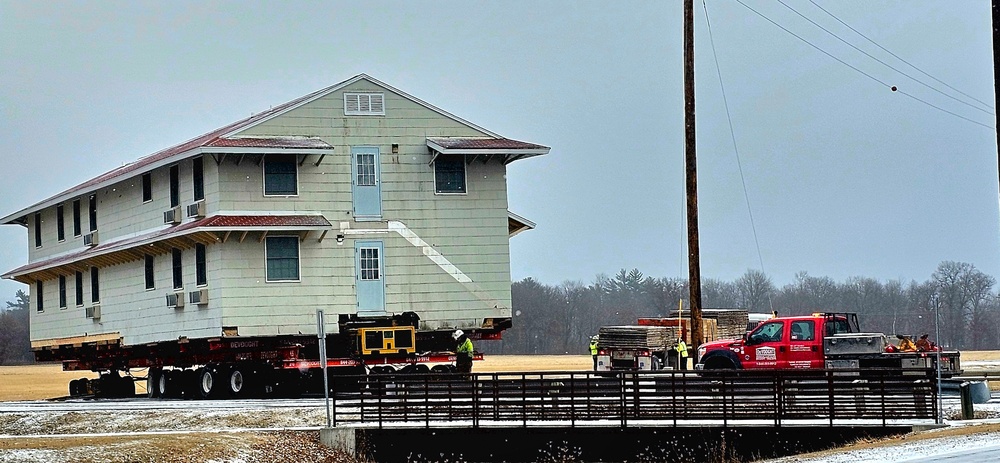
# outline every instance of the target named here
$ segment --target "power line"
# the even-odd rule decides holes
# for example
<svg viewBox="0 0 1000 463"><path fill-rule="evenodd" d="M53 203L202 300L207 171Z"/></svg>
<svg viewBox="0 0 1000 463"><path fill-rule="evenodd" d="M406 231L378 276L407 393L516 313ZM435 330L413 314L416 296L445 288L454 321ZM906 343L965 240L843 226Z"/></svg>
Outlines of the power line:
<svg viewBox="0 0 1000 463"><path fill-rule="evenodd" d="M762 273L766 275L753 215L743 169L736 139L730 111L716 51L714 44L714 38L712 32L711 24L706 2L702 0L710 41L721 89L732 141L739 171L752 230L754 240ZM767 293L769 305L772 312L774 310L770 292Z"/></svg>
<svg viewBox="0 0 1000 463"><path fill-rule="evenodd" d="M808 0L815 6L836 20L849 29L877 47L926 76L956 92L973 100L983 105L991 110L995 110L994 106L960 90L939 79L894 53L873 40L818 4L813 0Z"/></svg>
<svg viewBox="0 0 1000 463"><path fill-rule="evenodd" d="M876 82L890 89L894 88L887 83L831 54L818 46L812 43L781 25L749 6L741 0L734 0L739 4L748 9L770 23L836 61L850 68ZM978 122L950 111L948 111L906 93L898 92L917 101L925 104L931 107L986 128L994 129L994 127Z"/></svg>
<svg viewBox="0 0 1000 463"><path fill-rule="evenodd" d="M989 115L993 115L988 111L943 92L881 60L847 41L790 6L782 0L775 0L779 3L796 14L833 37L868 57L910 79L938 93L959 103Z"/></svg>

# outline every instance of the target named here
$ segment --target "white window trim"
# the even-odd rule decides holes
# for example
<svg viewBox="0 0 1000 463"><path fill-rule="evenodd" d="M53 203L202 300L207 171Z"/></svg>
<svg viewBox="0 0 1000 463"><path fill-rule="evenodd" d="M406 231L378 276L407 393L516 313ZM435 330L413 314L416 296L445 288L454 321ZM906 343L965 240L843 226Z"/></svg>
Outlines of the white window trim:
<svg viewBox="0 0 1000 463"><path fill-rule="evenodd" d="M469 194L468 170L468 165L465 163L463 158L462 162L463 168L465 188L465 192L439 192L437 189L437 183L436 168L438 160L436 158L433 164L434 168L432 172L434 189L434 194L437 196L465 196Z"/></svg>
<svg viewBox="0 0 1000 463"><path fill-rule="evenodd" d="M383 253L384 243L383 246L360 246L358 249L359 254L358 259L358 265L357 272L359 273L358 278L361 281L384 281L384 258ZM366 250L376 250L378 255L377 260L377 267L379 278L375 279L364 279L362 274L364 270L361 265L362 259L360 252Z"/></svg>
<svg viewBox="0 0 1000 463"><path fill-rule="evenodd" d="M267 194L266 183L266 175L265 166L267 162L266 155L265 156L261 163L262 185L262 191L263 197L274 198L289 198L298 197L301 191L299 165L299 163L294 160L291 161L295 168L296 194Z"/></svg>
<svg viewBox="0 0 1000 463"><path fill-rule="evenodd" d="M35 249L39 249L43 247L44 244L43 231L41 223L41 211L34 213L34 217L33 228L34 234L33 239L35 243Z"/></svg>
<svg viewBox="0 0 1000 463"><path fill-rule="evenodd" d="M140 175L140 189L141 187L140 195L144 196L146 186L144 180L147 176L149 177L150 199L148 200L144 200L140 203L143 204L152 203L155 196L152 189L152 172L148 172Z"/></svg>
<svg viewBox="0 0 1000 463"><path fill-rule="evenodd" d="M344 115L378 116L385 116L385 94L381 92L344 92ZM358 96L359 98L363 95L369 97L369 109L371 106L370 101L371 95L379 95L382 99L382 110L377 112L375 111L361 111L359 102L359 110L353 111L348 110L348 98L351 96Z"/></svg>
<svg viewBox="0 0 1000 463"><path fill-rule="evenodd" d="M82 201L78 198L73 201L74 206L73 207L73 211L79 210L80 234L75 233L76 224L77 222L77 214L71 211L71 215L73 216L74 238L80 237L83 235L82 230L83 230L82 223ZM79 207L76 205L79 204Z"/></svg>
<svg viewBox="0 0 1000 463"><path fill-rule="evenodd" d="M302 254L301 241L298 235L272 235L274 236L269 236L264 239L263 269L265 274L265 283L300 283L302 278L302 270L301 263L303 259ZM298 278L293 280L288 279L276 280L271 280L268 278L267 265L267 245L268 239L273 237L277 238L281 237L286 238L295 238L295 240L298 252Z"/></svg>
<svg viewBox="0 0 1000 463"><path fill-rule="evenodd" d="M61 203L57 205L56 211L57 215L56 220L56 228L57 242L62 243L66 241L66 232L65 227L66 223L65 216L65 203ZM58 236L60 231L59 226L60 219L62 219L62 232L63 238L59 240ZM62 215L59 214L59 208L62 208Z"/></svg>
<svg viewBox="0 0 1000 463"><path fill-rule="evenodd" d="M61 298L63 300L58 301L60 310L65 310L69 307L68 300L68 283L66 283L65 276L57 277L57 298ZM65 301L65 304L62 302Z"/></svg>

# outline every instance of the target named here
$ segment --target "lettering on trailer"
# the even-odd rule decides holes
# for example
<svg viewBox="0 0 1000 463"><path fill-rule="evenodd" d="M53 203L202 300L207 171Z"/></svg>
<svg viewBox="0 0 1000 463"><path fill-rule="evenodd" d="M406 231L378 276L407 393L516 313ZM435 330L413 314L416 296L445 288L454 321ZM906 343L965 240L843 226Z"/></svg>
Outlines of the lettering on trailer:
<svg viewBox="0 0 1000 463"><path fill-rule="evenodd" d="M760 347L756 349L756 357L758 361L776 361L776 349L773 347Z"/></svg>
<svg viewBox="0 0 1000 463"><path fill-rule="evenodd" d="M258 347L259 342L255 341L231 341L229 345L231 349L250 348L254 348Z"/></svg>

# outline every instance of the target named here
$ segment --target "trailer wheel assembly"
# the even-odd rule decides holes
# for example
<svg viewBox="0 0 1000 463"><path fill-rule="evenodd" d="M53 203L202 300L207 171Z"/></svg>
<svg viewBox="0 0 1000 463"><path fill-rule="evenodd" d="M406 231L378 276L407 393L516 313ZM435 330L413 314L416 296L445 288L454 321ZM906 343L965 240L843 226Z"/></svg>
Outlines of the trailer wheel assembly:
<svg viewBox="0 0 1000 463"><path fill-rule="evenodd" d="M229 375L228 388L229 386L228 392L234 397L239 397L245 394L247 388L246 379L247 379L241 369L237 367L232 370Z"/></svg>
<svg viewBox="0 0 1000 463"><path fill-rule="evenodd" d="M159 384L160 378L162 374L162 370L158 368L149 368L146 379L147 398L156 398L160 397Z"/></svg>
<svg viewBox="0 0 1000 463"><path fill-rule="evenodd" d="M197 382L199 386L199 394L201 398L210 399L219 397L220 391L223 387L218 368L211 366L207 366L198 370Z"/></svg>

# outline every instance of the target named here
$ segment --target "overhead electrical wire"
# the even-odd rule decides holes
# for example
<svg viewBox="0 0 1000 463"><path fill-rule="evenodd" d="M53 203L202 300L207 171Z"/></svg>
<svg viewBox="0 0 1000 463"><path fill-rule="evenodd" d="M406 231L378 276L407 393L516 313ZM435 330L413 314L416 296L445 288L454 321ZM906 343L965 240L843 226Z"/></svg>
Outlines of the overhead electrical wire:
<svg viewBox="0 0 1000 463"><path fill-rule="evenodd" d="M734 0L739 4L751 11L770 23L803 42L838 62L850 68L876 82L894 91L926 105L971 123L990 129L995 129L994 127L974 120L932 104L903 91L898 91L897 88L858 68L837 57L781 25L748 5L741 0Z"/></svg>
<svg viewBox="0 0 1000 463"><path fill-rule="evenodd" d="M714 43L714 37L712 33L710 18L705 0L702 0L703 8L705 12L707 27L709 33L710 43L720 85L732 141L742 185L747 208L753 236L759 261L761 272L766 275L754 219L744 173L736 139L735 132L732 120L720 67ZM774 310L770 292L767 294L770 311Z"/></svg>
<svg viewBox="0 0 1000 463"><path fill-rule="evenodd" d="M965 101L963 101L936 88L904 72L863 50L834 33L811 19L789 5L782 0L775 0L780 4L820 29L859 52L883 65L916 82L936 92L961 104L965 105L989 115L993 115L990 111L983 109Z"/></svg>
<svg viewBox="0 0 1000 463"><path fill-rule="evenodd" d="M981 104L991 110L995 110L994 106L971 95L966 93L928 73L919 67L904 59L878 43L853 27L817 3L813 0L808 0L816 7L840 23L866 40L885 52L924 75L960 94L968 98Z"/></svg>

